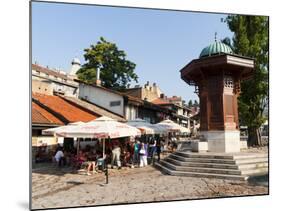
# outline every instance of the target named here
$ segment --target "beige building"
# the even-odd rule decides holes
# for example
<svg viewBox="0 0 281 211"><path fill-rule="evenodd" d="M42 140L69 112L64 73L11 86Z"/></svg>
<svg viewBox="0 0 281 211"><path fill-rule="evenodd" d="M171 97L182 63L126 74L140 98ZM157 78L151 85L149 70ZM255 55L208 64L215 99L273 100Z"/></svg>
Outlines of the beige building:
<svg viewBox="0 0 281 211"><path fill-rule="evenodd" d="M33 92L49 95L53 95L53 89L52 82L48 80L42 80L44 79L40 80L34 79L32 81L32 92Z"/></svg>
<svg viewBox="0 0 281 211"><path fill-rule="evenodd" d="M80 65L80 61L78 59L74 59L72 62L71 71L70 75L63 71L49 68L48 66L44 67L35 63L36 64L32 64L32 91L35 92L47 94L51 94L55 93L62 94L68 96L78 97L78 83L73 80L76 78L76 73L79 69Z"/></svg>
<svg viewBox="0 0 281 211"><path fill-rule="evenodd" d="M125 93L131 96L139 98L146 101L150 102L160 97L161 93L162 95L163 93L158 86L154 82L151 86L148 81L143 87L138 86L138 85L133 88L130 88L125 91Z"/></svg>

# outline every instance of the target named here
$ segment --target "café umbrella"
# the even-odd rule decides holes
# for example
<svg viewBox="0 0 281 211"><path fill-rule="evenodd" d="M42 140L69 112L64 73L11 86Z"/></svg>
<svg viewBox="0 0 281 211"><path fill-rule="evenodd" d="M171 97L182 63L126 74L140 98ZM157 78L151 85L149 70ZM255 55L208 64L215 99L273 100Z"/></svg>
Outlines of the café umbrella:
<svg viewBox="0 0 281 211"><path fill-rule="evenodd" d="M135 127L141 130L142 134L149 134L147 135L156 134L162 134L166 132L165 128L157 126L156 124L152 124L142 119L138 118L137 119L131 120L130 120L126 123L131 126Z"/></svg>
<svg viewBox="0 0 281 211"><path fill-rule="evenodd" d="M115 120L105 116L100 117L94 120L81 125L76 125L78 126L63 129L56 133L57 136L73 138L90 138L103 139L103 159L105 156L105 139L109 138L111 139L125 137L138 136L142 135L140 130L136 128L123 123L121 123Z"/></svg>
<svg viewBox="0 0 281 211"><path fill-rule="evenodd" d="M58 134L58 132L66 129L67 127L68 129L74 126L85 124L84 122L80 121L77 122L70 123L67 125L61 126L53 128L46 129L42 131L42 134L45 135L56 135L57 132Z"/></svg>
<svg viewBox="0 0 281 211"><path fill-rule="evenodd" d="M162 122L155 124L163 128L166 128L167 131L172 132L188 133L190 133L190 129L182 126L176 123L171 120L162 120L164 121L160 121Z"/></svg>

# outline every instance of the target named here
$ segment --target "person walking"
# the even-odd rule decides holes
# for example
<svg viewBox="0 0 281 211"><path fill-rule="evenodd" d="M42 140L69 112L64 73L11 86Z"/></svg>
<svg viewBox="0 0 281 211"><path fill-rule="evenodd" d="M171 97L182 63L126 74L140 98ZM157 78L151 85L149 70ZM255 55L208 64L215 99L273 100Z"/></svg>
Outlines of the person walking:
<svg viewBox="0 0 281 211"><path fill-rule="evenodd" d="M120 168L121 170L120 154L121 156L121 149L116 141L114 144L113 142L112 156L111 167L112 169L116 160L116 162L119 170Z"/></svg>
<svg viewBox="0 0 281 211"><path fill-rule="evenodd" d="M140 167L147 166L147 153L148 155L147 148L147 144L145 143L141 143L140 146L139 151Z"/></svg>
<svg viewBox="0 0 281 211"><path fill-rule="evenodd" d="M159 137L156 141L156 145L157 159L159 163L160 160L161 146L161 140Z"/></svg>
<svg viewBox="0 0 281 211"><path fill-rule="evenodd" d="M134 165L139 164L139 152L140 142L136 140L134 144L133 160L133 164L132 167L134 167Z"/></svg>
<svg viewBox="0 0 281 211"><path fill-rule="evenodd" d="M154 157L156 150L156 141L154 137L150 137L149 140L149 151L148 155L150 159L149 161L151 161L148 163L153 164L154 162Z"/></svg>

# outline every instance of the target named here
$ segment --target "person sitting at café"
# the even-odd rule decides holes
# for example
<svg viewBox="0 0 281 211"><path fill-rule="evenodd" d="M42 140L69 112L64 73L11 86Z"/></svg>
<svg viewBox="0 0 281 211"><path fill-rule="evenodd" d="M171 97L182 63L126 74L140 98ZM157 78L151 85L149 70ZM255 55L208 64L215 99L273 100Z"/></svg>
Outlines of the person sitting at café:
<svg viewBox="0 0 281 211"><path fill-rule="evenodd" d="M56 162L58 165L58 166L65 165L66 162L63 151L63 148L60 147L60 149L59 147L54 157Z"/></svg>
<svg viewBox="0 0 281 211"><path fill-rule="evenodd" d="M123 159L123 164L124 166L128 166L129 162L130 164L131 154L130 152L126 147L123 152L123 156L124 154Z"/></svg>
<svg viewBox="0 0 281 211"><path fill-rule="evenodd" d="M82 163L86 161L87 159L84 152L81 150L77 153L79 154L75 157L75 161L74 166L77 170L78 169L81 167Z"/></svg>
<svg viewBox="0 0 281 211"><path fill-rule="evenodd" d="M87 156L87 175L91 175L91 171L93 174L98 172L96 172L96 167L97 155L93 153L89 153Z"/></svg>

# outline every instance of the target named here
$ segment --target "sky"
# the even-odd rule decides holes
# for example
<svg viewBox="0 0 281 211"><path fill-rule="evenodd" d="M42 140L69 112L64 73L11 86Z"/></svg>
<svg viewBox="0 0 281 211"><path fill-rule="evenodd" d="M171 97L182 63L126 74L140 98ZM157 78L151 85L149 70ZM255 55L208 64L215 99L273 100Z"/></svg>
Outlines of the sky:
<svg viewBox="0 0 281 211"><path fill-rule="evenodd" d="M101 36L110 42L116 43L119 49L125 51L128 59L136 64L135 73L139 76L138 84L143 85L148 81L151 83L156 83L167 96L180 96L187 102L190 100L198 100L197 96L194 92L194 87L187 85L180 77L180 70L193 59L197 59L202 49L215 41L215 31L217 34L217 39L222 39L226 37L232 38L233 35L228 28L226 23L220 21L227 16L224 14L220 14L144 9L140 9L113 7L108 7L92 5L66 4L38 2L32 2L32 62L52 68L57 68L69 72L72 60L75 56L80 60L82 64L85 63L84 56L84 49L97 42ZM137 83L131 83L133 87Z"/></svg>

